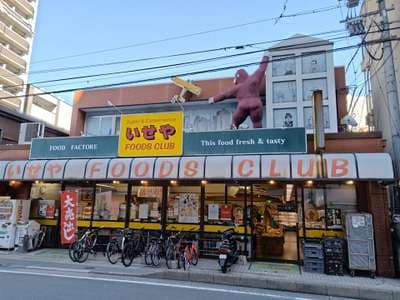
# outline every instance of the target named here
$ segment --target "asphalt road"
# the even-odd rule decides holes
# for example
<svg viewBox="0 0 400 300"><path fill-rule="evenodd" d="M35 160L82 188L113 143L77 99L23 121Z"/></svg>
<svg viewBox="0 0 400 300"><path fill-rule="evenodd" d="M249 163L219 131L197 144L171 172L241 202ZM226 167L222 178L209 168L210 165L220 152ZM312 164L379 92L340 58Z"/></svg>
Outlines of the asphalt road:
<svg viewBox="0 0 400 300"><path fill-rule="evenodd" d="M322 299L340 299L314 295L298 294L268 290L244 288L220 285L215 285L196 283L140 278L96 275L70 270L37 269L29 270L15 270L0 267L0 299L15 300L22 300L38 299L42 300L69 299L94 299L98 300L123 299L162 299L168 300L187 299L194 300L217 299L241 300L274 299L280 300L293 299L301 300Z"/></svg>

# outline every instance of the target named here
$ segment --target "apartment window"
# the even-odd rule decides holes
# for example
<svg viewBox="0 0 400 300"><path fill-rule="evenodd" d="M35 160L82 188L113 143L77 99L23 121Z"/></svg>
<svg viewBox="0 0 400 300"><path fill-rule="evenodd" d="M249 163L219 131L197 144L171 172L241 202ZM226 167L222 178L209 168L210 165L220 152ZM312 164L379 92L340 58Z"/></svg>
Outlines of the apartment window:
<svg viewBox="0 0 400 300"><path fill-rule="evenodd" d="M273 85L272 89L273 95L273 103L277 103L296 102L297 100L296 81L284 81L280 82L274 82Z"/></svg>
<svg viewBox="0 0 400 300"><path fill-rule="evenodd" d="M313 129L313 118L312 107L304 107L304 112L303 110L304 116L304 127L307 129ZM324 105L323 110L324 128L329 128L330 126L329 111L329 107Z"/></svg>
<svg viewBox="0 0 400 300"><path fill-rule="evenodd" d="M121 117L112 115L110 116L91 116L87 117L86 122L85 134L89 136L103 136L114 135L119 133L119 124L120 118Z"/></svg>
<svg viewBox="0 0 400 300"><path fill-rule="evenodd" d="M317 53L313 54L309 53L303 53L302 62L302 73L305 74L317 73L326 72L326 54L327 53L323 52L321 53Z"/></svg>
<svg viewBox="0 0 400 300"><path fill-rule="evenodd" d="M323 97L324 101L328 99L327 88L327 82L326 78L319 78L317 79L311 79L303 80L303 101L311 101L312 99L313 92L316 90L322 90Z"/></svg>
<svg viewBox="0 0 400 300"><path fill-rule="evenodd" d="M274 128L288 128L297 127L297 109L295 108L288 108L286 109L274 109L273 115L274 119Z"/></svg>
<svg viewBox="0 0 400 300"><path fill-rule="evenodd" d="M296 73L296 68L295 59L292 54L291 56L274 56L272 60L273 60L272 65L272 76L282 76L295 75Z"/></svg>

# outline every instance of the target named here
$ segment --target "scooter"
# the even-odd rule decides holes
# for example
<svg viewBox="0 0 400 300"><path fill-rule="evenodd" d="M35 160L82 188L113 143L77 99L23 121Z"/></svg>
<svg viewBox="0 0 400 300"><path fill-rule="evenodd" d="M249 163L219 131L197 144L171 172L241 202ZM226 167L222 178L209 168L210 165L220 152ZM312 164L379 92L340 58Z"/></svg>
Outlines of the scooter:
<svg viewBox="0 0 400 300"><path fill-rule="evenodd" d="M228 229L222 233L222 242L219 249L219 255L218 262L221 268L222 273L226 273L229 267L233 265L233 264L237 262L239 255L239 251L237 241L233 238L234 233L234 229Z"/></svg>

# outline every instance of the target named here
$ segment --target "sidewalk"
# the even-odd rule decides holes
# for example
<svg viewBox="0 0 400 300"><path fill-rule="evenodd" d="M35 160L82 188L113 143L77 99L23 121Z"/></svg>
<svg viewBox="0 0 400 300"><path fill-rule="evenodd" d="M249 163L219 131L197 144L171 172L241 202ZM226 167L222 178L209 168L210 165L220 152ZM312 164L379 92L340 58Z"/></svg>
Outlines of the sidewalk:
<svg viewBox="0 0 400 300"><path fill-rule="evenodd" d="M119 263L115 265L110 265L101 252L95 257L91 255L86 263L80 264L74 263L70 261L67 250L61 249L43 249L34 252L23 253L0 251L0 269L5 261L10 265L18 264L26 267L35 268L35 262L45 263L49 270L64 267L83 270L88 273L121 276L149 277L154 278L220 284L298 292L312 293L322 295L354 298L359 299L400 300L400 280L395 279L379 278L373 279L365 277L335 276L330 276L322 274L302 273L297 266L293 265L259 262L249 263L245 265L235 264L229 273L222 275L216 260L208 259L200 259L199 264L188 271L174 269L168 270L163 262L160 267L145 266L140 257L135 259L131 267L126 268Z"/></svg>

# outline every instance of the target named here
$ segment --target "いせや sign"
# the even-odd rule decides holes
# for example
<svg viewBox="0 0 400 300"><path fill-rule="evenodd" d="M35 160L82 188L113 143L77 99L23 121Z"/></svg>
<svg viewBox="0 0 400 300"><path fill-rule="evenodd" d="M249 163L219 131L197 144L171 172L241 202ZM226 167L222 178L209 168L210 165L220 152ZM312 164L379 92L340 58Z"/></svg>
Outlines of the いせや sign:
<svg viewBox="0 0 400 300"><path fill-rule="evenodd" d="M155 156L177 156L182 155L183 139L183 112L168 112L166 113L157 113L141 114L125 115L121 116L120 132L118 152L120 157L132 157Z"/></svg>

